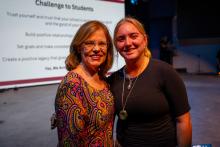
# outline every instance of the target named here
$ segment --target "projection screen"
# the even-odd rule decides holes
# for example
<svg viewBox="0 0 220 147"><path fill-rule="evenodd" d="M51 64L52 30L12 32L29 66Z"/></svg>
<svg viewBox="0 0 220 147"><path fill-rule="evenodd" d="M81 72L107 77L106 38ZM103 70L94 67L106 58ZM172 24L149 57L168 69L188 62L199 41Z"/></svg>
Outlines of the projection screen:
<svg viewBox="0 0 220 147"><path fill-rule="evenodd" d="M99 20L107 25L112 35L113 35L113 30L118 20L125 16L124 0L113 0L109 1L93 0L13 0L1 0L0 13L0 20L1 18L0 29L1 33L0 40L0 46L1 50L0 57L0 66L1 70L0 75L0 89L21 87L54 83L58 83L67 72L64 62L69 50L69 46L76 31L81 24L89 20ZM119 56L118 62L115 61L111 71L117 70L119 68L124 64Z"/></svg>

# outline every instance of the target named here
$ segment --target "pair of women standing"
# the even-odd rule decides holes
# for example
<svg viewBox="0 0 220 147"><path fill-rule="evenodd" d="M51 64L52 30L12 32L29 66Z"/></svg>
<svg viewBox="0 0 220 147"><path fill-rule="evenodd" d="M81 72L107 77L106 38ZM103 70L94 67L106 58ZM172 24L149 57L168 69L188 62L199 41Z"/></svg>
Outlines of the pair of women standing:
<svg viewBox="0 0 220 147"><path fill-rule="evenodd" d="M185 87L182 81L176 72L167 64L151 58L150 52L147 47L148 45L148 38L141 23L132 18L124 18L116 26L114 34L114 43L117 50L125 60L126 65L111 75L108 79L111 91L111 93L105 79L105 75L112 64L112 59L113 55L111 39L106 28L102 23L95 21L88 22L81 26L74 38L71 45L70 54L67 59L67 67L71 70L65 77L59 86L56 98L56 110L58 121L58 127L59 145L64 146L68 145L73 146L113 146L112 131L113 125L114 113L119 116L117 124L117 139L120 145L124 147L137 146L162 147L173 147L177 145L180 147L187 147L191 146L191 124L189 111L190 109L187 98Z"/></svg>

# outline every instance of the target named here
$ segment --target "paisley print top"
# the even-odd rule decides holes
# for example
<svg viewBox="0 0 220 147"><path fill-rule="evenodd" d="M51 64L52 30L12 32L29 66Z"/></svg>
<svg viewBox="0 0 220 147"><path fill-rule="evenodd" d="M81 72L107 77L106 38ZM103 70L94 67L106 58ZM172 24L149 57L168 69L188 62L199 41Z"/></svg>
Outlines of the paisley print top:
<svg viewBox="0 0 220 147"><path fill-rule="evenodd" d="M111 93L108 88L98 90L88 84L81 76L74 72L69 72L64 78L58 88L56 97L55 102L55 107L57 118L57 126L58 132L59 146L78 147L113 147L113 131L114 109L114 102L113 97Z"/></svg>

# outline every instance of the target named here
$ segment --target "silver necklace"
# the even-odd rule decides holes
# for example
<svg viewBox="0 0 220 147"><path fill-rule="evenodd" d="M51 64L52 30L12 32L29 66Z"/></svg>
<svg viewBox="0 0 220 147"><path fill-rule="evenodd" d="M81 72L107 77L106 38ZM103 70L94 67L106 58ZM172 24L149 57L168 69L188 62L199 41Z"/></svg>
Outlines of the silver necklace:
<svg viewBox="0 0 220 147"><path fill-rule="evenodd" d="M127 89L130 90L132 86L133 80L129 75L127 75L125 76L129 79L129 83Z"/></svg>
<svg viewBox="0 0 220 147"><path fill-rule="evenodd" d="M124 101L124 97L125 85L125 78L126 76L125 71L125 67L123 70L124 77L123 81L122 94L121 101L122 99L122 109L119 113L119 117L122 121L123 120L127 119L128 114L126 110L125 109L129 95L131 94L131 90L132 91L139 76L139 75L135 78L133 86L131 81L130 83L130 79L129 78L129 83L128 88L129 92L125 99L125 103Z"/></svg>

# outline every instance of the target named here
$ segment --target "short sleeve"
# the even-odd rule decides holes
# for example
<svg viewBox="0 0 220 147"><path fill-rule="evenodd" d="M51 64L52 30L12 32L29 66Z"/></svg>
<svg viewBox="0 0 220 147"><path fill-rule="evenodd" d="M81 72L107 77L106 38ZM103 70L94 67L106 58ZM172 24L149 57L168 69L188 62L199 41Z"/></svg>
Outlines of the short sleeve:
<svg viewBox="0 0 220 147"><path fill-rule="evenodd" d="M167 98L171 107L170 107L175 116L179 116L189 111L190 109L190 105L189 105L187 93L185 85L181 77L180 76L171 66L166 66L168 67L167 69L163 71L164 85L164 90Z"/></svg>

